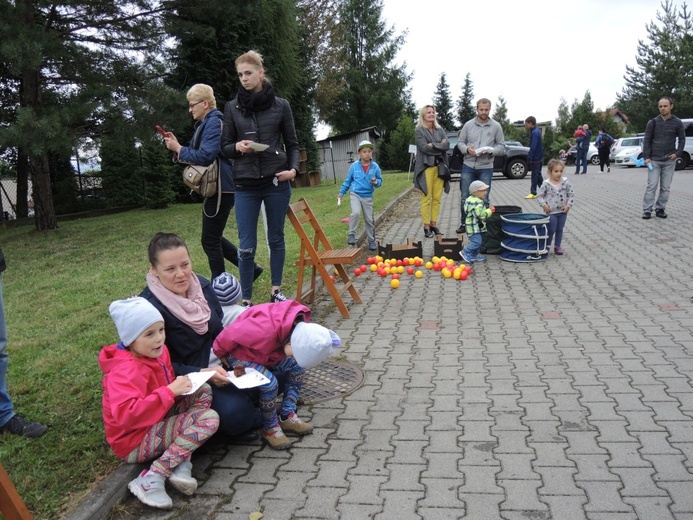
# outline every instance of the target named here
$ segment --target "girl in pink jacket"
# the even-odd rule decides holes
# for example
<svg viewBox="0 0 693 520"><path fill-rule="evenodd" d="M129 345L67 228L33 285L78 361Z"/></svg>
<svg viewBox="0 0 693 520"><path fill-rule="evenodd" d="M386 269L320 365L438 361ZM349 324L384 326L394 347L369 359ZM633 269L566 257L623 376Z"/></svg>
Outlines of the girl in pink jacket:
<svg viewBox="0 0 693 520"><path fill-rule="evenodd" d="M219 427L218 413L211 409L212 395L210 386L205 383L195 393L184 395L192 389L191 379L186 376L175 377L165 344L164 320L158 310L144 298L137 297L126 300L114 301L108 309L115 323L121 340L118 344L103 347L99 356L99 365L104 373L102 406L107 441L117 456L130 464L155 459L150 467L129 483L128 488L141 501L147 505L163 509L172 509L172 501L165 490L165 480L184 495L192 495L197 490L197 481L191 475L192 466L190 459L192 452L204 443Z"/></svg>

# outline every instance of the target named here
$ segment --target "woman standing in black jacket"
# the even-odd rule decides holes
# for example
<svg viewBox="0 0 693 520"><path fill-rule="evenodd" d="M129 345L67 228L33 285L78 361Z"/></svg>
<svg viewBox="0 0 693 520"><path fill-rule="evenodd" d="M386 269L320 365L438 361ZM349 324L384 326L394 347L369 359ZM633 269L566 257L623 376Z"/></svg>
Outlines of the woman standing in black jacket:
<svg viewBox="0 0 693 520"><path fill-rule="evenodd" d="M296 177L299 166L299 147L290 106L285 99L277 97L264 72L261 54L251 50L237 58L235 63L240 83L236 97L225 105L222 151L228 157L233 159L233 179L236 192L236 217L239 235L239 267L243 305L251 305L254 261L257 244L257 228L261 205L264 201L267 224L267 238L270 250L271 290L270 300L274 302L285 300L281 287L285 257L284 225L291 194L290 181Z"/></svg>

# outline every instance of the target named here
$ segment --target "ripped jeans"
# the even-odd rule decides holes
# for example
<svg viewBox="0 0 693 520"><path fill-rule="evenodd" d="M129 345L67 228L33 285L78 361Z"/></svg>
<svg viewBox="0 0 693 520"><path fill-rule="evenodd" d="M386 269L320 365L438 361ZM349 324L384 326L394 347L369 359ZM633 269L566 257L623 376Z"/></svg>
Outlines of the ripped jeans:
<svg viewBox="0 0 693 520"><path fill-rule="evenodd" d="M235 194L235 211L239 237L238 251L239 255L239 270L242 296L243 300L251 300L254 277L255 259L257 244L257 228L262 204L264 201L267 220L267 241L269 245L270 255L271 286L281 286L285 257L284 225L287 211L291 196L291 186L289 181L282 181L276 187L273 183L266 187L257 189L238 189Z"/></svg>

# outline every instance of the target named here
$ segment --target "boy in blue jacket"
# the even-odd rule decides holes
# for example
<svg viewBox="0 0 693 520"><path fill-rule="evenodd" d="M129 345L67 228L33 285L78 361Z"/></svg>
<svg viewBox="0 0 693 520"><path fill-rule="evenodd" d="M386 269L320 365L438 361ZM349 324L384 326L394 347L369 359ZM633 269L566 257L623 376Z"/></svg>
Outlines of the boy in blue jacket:
<svg viewBox="0 0 693 520"><path fill-rule="evenodd" d="M350 190L351 211L347 244L356 245L355 233L359 223L360 214L361 210L364 216L365 226L370 250L376 250L373 208L373 195L374 189L382 185L381 168L372 160L373 144L364 139L358 146L359 161L352 163L348 175L340 189L338 199L338 204L346 192Z"/></svg>

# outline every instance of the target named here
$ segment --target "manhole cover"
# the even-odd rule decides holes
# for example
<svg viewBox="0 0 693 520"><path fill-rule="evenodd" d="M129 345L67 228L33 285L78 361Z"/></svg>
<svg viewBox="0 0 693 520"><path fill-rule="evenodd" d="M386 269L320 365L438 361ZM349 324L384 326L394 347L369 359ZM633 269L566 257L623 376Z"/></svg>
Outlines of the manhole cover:
<svg viewBox="0 0 693 520"><path fill-rule="evenodd" d="M350 362L327 359L315 368L307 369L304 377L303 386L301 390L301 400L304 404L309 405L350 394L361 386L364 380L364 375L361 369Z"/></svg>

